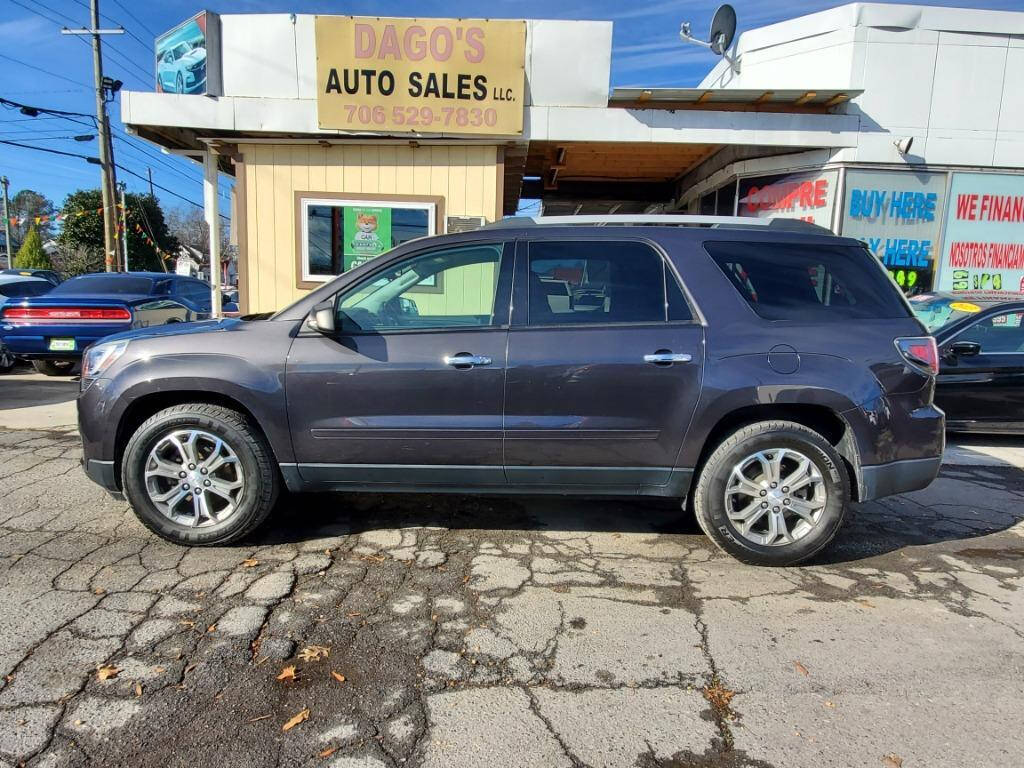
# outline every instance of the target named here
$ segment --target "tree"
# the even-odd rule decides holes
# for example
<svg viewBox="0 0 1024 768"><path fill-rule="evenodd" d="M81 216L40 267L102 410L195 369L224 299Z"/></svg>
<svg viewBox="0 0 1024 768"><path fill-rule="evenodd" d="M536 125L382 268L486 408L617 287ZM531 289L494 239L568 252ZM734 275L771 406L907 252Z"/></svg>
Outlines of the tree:
<svg viewBox="0 0 1024 768"><path fill-rule="evenodd" d="M42 245L42 240L37 229L33 226L29 231L15 257L13 266L20 269L52 269L52 264Z"/></svg>
<svg viewBox="0 0 1024 768"><path fill-rule="evenodd" d="M167 216L167 225L170 232L180 243L201 253L208 259L209 255L209 228L206 223L202 209L191 206L187 208L180 207L169 209ZM220 246L222 257L226 253L230 240L229 229L223 221L220 230Z"/></svg>
<svg viewBox="0 0 1024 768"><path fill-rule="evenodd" d="M129 265L130 271L162 271L173 268L173 263L162 262L156 250L157 246L167 254L174 254L178 246L176 238L169 233L160 204L154 196L126 193ZM104 243L101 191L94 190L80 190L68 195L64 203L65 218L63 229L57 240L66 253L74 253L79 249L103 253ZM116 208L118 222L120 226L120 208ZM118 243L119 252L122 247L120 237Z"/></svg>
<svg viewBox="0 0 1024 768"><path fill-rule="evenodd" d="M81 246L68 248L58 243L58 247L51 259L55 268L65 279L83 274L104 271L105 265L102 248L98 249Z"/></svg>
<svg viewBox="0 0 1024 768"><path fill-rule="evenodd" d="M35 224L34 218L45 216L51 216L55 213L54 203L41 194L29 189L23 189L16 193L10 201L9 209L11 217L18 219L18 223L12 227L12 237L23 242L32 226L36 227L43 241L52 238L54 226L52 220Z"/></svg>

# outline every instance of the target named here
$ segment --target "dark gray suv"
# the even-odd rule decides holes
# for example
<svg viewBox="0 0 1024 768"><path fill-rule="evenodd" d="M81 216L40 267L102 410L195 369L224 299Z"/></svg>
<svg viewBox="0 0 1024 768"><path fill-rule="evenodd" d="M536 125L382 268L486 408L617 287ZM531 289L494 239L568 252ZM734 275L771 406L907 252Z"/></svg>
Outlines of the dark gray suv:
<svg viewBox="0 0 1024 768"><path fill-rule="evenodd" d="M747 563L789 565L814 555L836 536L849 503L927 487L939 470L944 443L944 414L933 405L937 350L886 273L861 243L793 222L667 217L653 223L610 217L601 221L514 220L473 232L413 241L346 273L272 316L150 328L110 337L87 352L78 404L86 472L106 489L125 494L143 523L163 538L189 545L225 544L245 536L268 517L280 489L568 494L671 497L688 506L716 545Z"/></svg>

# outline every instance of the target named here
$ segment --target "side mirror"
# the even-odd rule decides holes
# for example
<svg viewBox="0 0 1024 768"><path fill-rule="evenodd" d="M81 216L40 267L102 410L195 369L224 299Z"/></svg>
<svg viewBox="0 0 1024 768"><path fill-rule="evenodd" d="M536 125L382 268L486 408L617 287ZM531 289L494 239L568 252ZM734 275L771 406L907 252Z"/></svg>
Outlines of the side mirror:
<svg viewBox="0 0 1024 768"><path fill-rule="evenodd" d="M335 323L334 300L328 300L314 306L306 322L307 327L313 330L326 335L333 335L335 332Z"/></svg>
<svg viewBox="0 0 1024 768"><path fill-rule="evenodd" d="M964 341L958 341L951 344L948 349L949 355L953 357L968 357L977 356L981 351L981 346L978 342Z"/></svg>

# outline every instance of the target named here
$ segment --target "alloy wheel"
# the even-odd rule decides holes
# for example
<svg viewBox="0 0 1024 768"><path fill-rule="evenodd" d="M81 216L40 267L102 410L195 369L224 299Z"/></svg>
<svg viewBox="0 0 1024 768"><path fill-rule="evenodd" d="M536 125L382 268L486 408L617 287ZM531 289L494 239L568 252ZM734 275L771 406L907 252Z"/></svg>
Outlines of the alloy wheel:
<svg viewBox="0 0 1024 768"><path fill-rule="evenodd" d="M780 546L790 544L806 536L818 525L827 504L827 491L821 471L809 457L793 449L780 447L759 451L746 457L733 466L725 489L725 506L727 515L738 533L746 539L762 546Z"/></svg>
<svg viewBox="0 0 1024 768"><path fill-rule="evenodd" d="M209 527L223 522L236 512L245 487L243 472L237 454L228 443L216 435L197 429L174 430L157 441L147 457L144 473L145 487L150 500L162 514L177 524L197 528Z"/></svg>

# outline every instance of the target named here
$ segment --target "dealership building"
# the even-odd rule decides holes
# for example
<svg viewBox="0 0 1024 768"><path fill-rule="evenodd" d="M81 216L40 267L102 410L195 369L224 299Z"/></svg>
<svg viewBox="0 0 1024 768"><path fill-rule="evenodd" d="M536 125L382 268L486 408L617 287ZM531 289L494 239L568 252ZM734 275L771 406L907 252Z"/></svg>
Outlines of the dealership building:
<svg viewBox="0 0 1024 768"><path fill-rule="evenodd" d="M522 199L540 199L546 214L686 212L801 218L865 241L904 289L1024 293L1024 13L856 3L745 32L696 88L611 88L612 23L601 21L410 19L282 14L200 15L158 40L158 91L122 93L122 121L140 137L205 164L207 220L218 221L216 174L235 176L231 235L238 245L238 286L243 310L254 312L279 309L332 277L412 237L473 228L515 212ZM480 272L424 290L419 302L456 304L492 278Z"/></svg>

